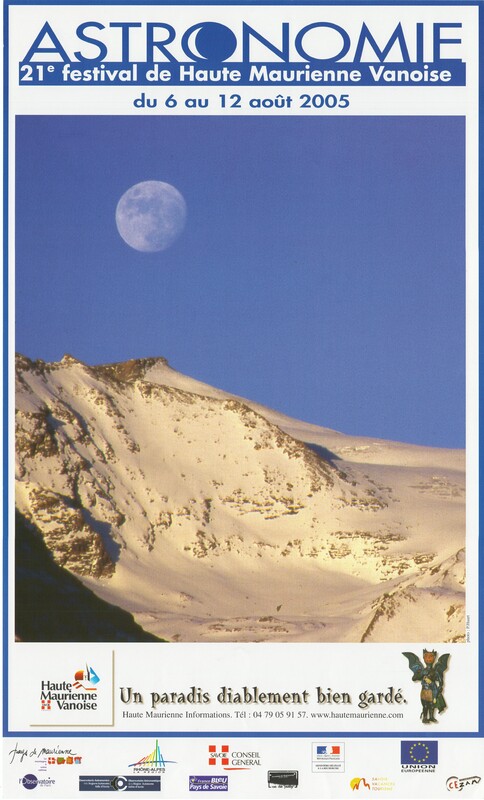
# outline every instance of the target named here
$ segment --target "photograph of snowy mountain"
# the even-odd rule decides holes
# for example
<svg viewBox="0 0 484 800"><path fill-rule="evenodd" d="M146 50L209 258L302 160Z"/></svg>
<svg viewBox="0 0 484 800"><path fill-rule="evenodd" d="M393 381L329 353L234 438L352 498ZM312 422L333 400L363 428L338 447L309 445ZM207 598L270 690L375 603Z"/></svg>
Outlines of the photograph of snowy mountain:
<svg viewBox="0 0 484 800"><path fill-rule="evenodd" d="M465 346L464 121L457 117L153 117L18 116L16 124L16 630L19 641L322 642L460 642L465 640Z"/></svg>

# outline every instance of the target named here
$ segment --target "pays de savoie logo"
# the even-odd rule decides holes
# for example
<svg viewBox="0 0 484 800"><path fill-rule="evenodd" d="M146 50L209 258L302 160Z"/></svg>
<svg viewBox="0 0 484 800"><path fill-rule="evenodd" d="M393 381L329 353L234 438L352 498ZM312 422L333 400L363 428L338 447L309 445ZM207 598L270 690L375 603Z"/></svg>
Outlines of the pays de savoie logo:
<svg viewBox="0 0 484 800"><path fill-rule="evenodd" d="M92 667L86 664L85 668L76 671L72 682L66 681L61 682L46 680L41 681L40 703L42 711L49 711L53 709L63 711L85 711L97 710L97 690L101 679Z"/></svg>

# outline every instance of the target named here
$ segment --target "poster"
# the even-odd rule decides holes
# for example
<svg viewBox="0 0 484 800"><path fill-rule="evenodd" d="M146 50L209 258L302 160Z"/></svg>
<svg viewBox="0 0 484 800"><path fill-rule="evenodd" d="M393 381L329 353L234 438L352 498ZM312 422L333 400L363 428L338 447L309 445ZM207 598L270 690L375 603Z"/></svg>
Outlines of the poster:
<svg viewBox="0 0 484 800"><path fill-rule="evenodd" d="M5 389L3 797L100 798L125 790L132 797L187 798L217 792L232 798L484 797L479 637L479 453L478 426L479 26L481 7L477 2L453 4L78 4L10 2L5 6Z"/></svg>

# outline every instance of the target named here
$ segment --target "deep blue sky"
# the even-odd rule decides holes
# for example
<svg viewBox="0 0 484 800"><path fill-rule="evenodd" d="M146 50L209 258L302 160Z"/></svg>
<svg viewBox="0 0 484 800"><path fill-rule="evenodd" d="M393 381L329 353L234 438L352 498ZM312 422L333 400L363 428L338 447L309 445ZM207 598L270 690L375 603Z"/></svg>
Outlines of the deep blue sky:
<svg viewBox="0 0 484 800"><path fill-rule="evenodd" d="M28 116L17 118L16 349L30 357L58 361L66 351L91 364L155 355L165 356L174 369L305 420L351 433L439 446L464 447L465 278L464 243L464 118L428 117L126 117ZM132 185L148 179L171 183L184 195L188 209L187 226L178 241L164 252L150 254L134 251L119 237L114 218L118 198Z"/></svg>

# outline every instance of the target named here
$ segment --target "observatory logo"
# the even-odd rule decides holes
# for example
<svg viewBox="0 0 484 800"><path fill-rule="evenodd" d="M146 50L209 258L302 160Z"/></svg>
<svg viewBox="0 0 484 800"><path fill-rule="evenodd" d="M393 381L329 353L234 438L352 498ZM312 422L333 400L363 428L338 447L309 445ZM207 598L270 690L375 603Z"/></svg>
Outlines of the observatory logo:
<svg viewBox="0 0 484 800"><path fill-rule="evenodd" d="M63 711L93 711L98 709L97 698L98 685L101 680L92 667L86 664L85 668L76 671L72 681L61 681L41 680L40 705L42 711L58 710Z"/></svg>
<svg viewBox="0 0 484 800"><path fill-rule="evenodd" d="M19 784L23 786L23 788L30 791L36 789L37 787L42 788L50 788L55 784L55 780L51 778L39 778L34 774L30 773L25 775L19 779Z"/></svg>

